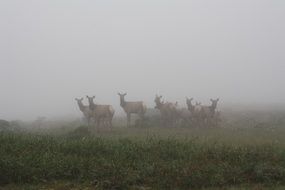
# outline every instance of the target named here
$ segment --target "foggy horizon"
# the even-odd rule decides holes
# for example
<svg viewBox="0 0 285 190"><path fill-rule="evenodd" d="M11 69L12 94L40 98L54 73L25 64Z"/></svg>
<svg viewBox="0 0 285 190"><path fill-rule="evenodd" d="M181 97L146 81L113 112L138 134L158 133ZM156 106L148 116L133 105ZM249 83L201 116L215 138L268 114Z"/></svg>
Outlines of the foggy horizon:
<svg viewBox="0 0 285 190"><path fill-rule="evenodd" d="M0 22L1 26L0 37L0 83L1 87L0 112L0 119L34 119L39 116L53 117L70 115L79 117L83 116L74 99L84 97L87 105L86 95L96 95L95 102L99 104L112 104L118 114L123 112L119 104L118 92L127 92L126 101L144 101L149 108L154 108L154 98L156 94L162 95L166 101L178 101L180 106L185 106L185 96L209 105L209 98L221 98L217 108L229 105L285 105L285 1L278 0L274 1L257 0L247 1L212 0L198 1L132 1L128 0L116 1L59 1L12 0L0 2Z"/></svg>

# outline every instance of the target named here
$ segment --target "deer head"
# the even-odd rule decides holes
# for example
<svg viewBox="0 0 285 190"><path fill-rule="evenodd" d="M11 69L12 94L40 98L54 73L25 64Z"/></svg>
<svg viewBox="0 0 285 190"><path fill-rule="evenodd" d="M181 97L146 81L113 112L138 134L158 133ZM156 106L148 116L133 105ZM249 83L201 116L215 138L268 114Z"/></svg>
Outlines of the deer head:
<svg viewBox="0 0 285 190"><path fill-rule="evenodd" d="M95 106L94 102L95 96L89 97L87 94L86 98L87 97L89 104L89 108L92 110L94 110Z"/></svg>
<svg viewBox="0 0 285 190"><path fill-rule="evenodd" d="M217 106L217 104L219 100L219 98L215 99L217 100L211 99L210 100L212 103L211 107L213 111L214 110L215 110Z"/></svg>

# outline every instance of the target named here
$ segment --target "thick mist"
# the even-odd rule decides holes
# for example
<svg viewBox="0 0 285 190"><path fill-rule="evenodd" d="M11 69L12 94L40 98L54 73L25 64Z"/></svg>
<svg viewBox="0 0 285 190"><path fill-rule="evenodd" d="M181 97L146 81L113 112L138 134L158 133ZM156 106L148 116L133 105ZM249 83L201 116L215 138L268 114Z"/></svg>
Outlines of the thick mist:
<svg viewBox="0 0 285 190"><path fill-rule="evenodd" d="M170 101L178 101L182 107L185 103L185 95L207 104L209 99L219 97L221 106L227 104L285 104L285 1L280 0L270 1L265 0L237 1L230 0L178 1L146 0L97 1L53 0L46 1L28 0L0 1L0 84L1 88L0 103L0 119L33 119L39 116L53 117L60 116L82 116L74 99L88 95L96 95L95 103L112 104L118 113L122 113L117 92L127 92L126 100L144 100L149 108L154 106L153 102L155 94L160 94Z"/></svg>

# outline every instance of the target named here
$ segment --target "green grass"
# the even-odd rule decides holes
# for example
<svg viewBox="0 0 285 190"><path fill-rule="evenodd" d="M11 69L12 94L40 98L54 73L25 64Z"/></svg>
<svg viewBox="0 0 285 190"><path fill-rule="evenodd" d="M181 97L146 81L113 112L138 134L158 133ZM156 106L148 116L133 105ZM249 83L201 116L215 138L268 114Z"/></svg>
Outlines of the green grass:
<svg viewBox="0 0 285 190"><path fill-rule="evenodd" d="M80 183L76 183L63 181L56 181L52 182L43 184L20 184L22 185L16 184L11 184L4 186L0 187L0 190L52 190L91 190L98 189L98 188L91 184L84 183L84 184ZM196 189L204 190L284 190L285 186L266 186L259 184L255 184L257 185L249 185L231 186L212 188L198 188ZM137 190L142 190L155 189L150 187L148 187L134 186L130 189ZM191 189L196 190L192 188L191 188Z"/></svg>
<svg viewBox="0 0 285 190"><path fill-rule="evenodd" d="M112 131L103 131L99 134L89 135L83 126L73 132L62 135L19 133L0 133L0 186L6 185L6 189L21 187L29 189L38 188L37 184L51 184L49 185L40 185L55 190L58 186L62 189L80 189L80 183L82 188L111 189L141 189L145 188L158 189L220 189L224 187L232 187L232 189L244 189L253 187L257 189L263 189L285 185L285 146L284 131L282 127L273 130L261 129L196 129L178 128L174 129L148 128L135 128L131 129L117 128ZM55 184L54 181L64 181Z"/></svg>
<svg viewBox="0 0 285 190"><path fill-rule="evenodd" d="M39 184L11 184L4 186L0 186L0 190L51 190L91 190L98 189L97 187L91 184L85 183L81 183L62 181L54 181L54 182ZM255 184L257 185L249 185L231 186L212 188L198 188L196 189L204 190L284 190L285 186L267 186L259 184ZM150 187L148 187L134 186L130 189L137 190L142 190L155 189ZM196 190L192 188L191 188L191 189Z"/></svg>

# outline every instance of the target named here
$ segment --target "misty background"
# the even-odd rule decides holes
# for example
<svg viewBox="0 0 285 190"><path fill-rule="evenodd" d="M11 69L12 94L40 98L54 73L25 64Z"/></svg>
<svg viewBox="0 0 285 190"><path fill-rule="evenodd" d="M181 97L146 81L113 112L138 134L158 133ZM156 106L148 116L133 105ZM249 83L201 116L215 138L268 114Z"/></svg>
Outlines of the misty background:
<svg viewBox="0 0 285 190"><path fill-rule="evenodd" d="M208 104L210 98L220 97L220 106L231 104L248 104L285 105L285 1L281 0L270 1L266 0L194 0L183 1L157 0L112 0L96 1L86 0L78 1L72 0L50 1L26 0L0 0L0 93L0 119L33 119L39 116L53 117L60 116L82 116L74 99L88 95L96 95L95 103L114 105L117 113L122 113L117 92L127 92L126 100L144 100L149 107L154 107L154 94L160 94L170 101L179 101L180 106L185 106L185 96L193 97L204 104Z"/></svg>

